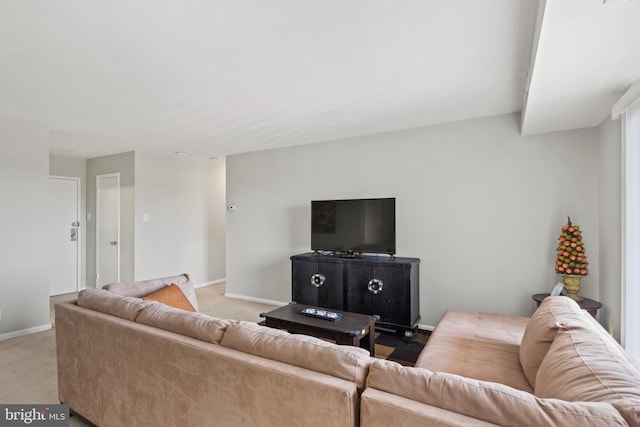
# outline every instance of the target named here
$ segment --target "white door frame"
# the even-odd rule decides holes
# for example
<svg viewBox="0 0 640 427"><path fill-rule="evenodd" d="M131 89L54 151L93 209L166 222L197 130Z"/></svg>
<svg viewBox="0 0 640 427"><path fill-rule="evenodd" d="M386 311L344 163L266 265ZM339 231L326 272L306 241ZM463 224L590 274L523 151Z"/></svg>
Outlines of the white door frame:
<svg viewBox="0 0 640 427"><path fill-rule="evenodd" d="M82 236L83 236L82 227L84 226L81 222L81 179L77 177L61 176L53 175L49 175L49 179L59 179L64 180L75 181L77 185L76 188L76 208L77 206L76 217L79 224L81 224L77 228L76 262L77 271L76 272L76 292L81 289L80 285L81 273L81 256Z"/></svg>
<svg viewBox="0 0 640 427"><path fill-rule="evenodd" d="M121 226L120 221L120 175L119 171L114 173L100 174L96 176L96 234L96 240L95 244L96 250L96 275L95 280L96 288L99 288L99 278L100 270L99 272L100 248L100 235L99 231L100 219L100 180L103 178L110 178L117 177L117 186L118 196L116 200L117 216L117 227L118 231L117 242L117 281L120 282L120 230Z"/></svg>

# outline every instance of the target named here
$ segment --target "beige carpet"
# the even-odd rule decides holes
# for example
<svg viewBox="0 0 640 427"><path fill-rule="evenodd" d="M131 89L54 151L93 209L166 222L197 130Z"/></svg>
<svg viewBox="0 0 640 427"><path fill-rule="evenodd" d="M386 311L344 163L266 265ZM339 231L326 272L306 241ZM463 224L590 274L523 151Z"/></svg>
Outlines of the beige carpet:
<svg viewBox="0 0 640 427"><path fill-rule="evenodd" d="M55 338L55 332L52 330L0 341L0 403L36 404L59 403L57 396L57 380ZM261 313L273 310L275 306L224 297L225 284L223 283L196 289L200 312L221 318L226 318L259 322ZM53 305L62 301L75 299L77 294L69 294L51 298L51 317L53 325ZM76 417L72 417L70 426L82 426L86 425Z"/></svg>

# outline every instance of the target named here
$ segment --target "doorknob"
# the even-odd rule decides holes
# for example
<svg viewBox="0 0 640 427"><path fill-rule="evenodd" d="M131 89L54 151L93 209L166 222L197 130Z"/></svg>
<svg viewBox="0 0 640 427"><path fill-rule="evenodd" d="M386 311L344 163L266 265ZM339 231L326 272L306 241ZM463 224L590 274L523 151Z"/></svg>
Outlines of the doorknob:
<svg viewBox="0 0 640 427"><path fill-rule="evenodd" d="M111 240L110 245L117 245L117 241L112 241Z"/></svg>

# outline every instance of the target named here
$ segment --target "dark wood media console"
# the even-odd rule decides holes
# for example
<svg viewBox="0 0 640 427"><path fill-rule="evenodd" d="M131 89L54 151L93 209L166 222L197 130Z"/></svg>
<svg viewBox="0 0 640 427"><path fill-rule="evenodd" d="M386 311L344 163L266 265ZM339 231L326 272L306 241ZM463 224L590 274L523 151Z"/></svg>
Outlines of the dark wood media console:
<svg viewBox="0 0 640 427"><path fill-rule="evenodd" d="M321 254L316 252L292 256L292 301L307 305L370 315L376 317L376 328L396 332L400 330L410 334L416 330L420 319L419 300L419 259L383 256L342 256L338 254Z"/></svg>

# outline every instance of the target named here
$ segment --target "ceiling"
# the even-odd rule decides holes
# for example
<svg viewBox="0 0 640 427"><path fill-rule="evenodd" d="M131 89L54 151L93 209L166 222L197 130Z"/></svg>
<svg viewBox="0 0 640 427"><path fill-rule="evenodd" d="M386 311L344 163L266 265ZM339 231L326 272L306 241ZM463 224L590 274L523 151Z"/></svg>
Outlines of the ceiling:
<svg viewBox="0 0 640 427"><path fill-rule="evenodd" d="M257 150L331 140L522 111L522 131L524 135L596 126L609 115L613 104L640 76L640 0L549 0L538 5L537 0L401 0L268 0L135 0L64 0L48 1L0 0L0 119L50 129L51 152L87 158L137 149L161 153L187 152L191 158L204 159Z"/></svg>

